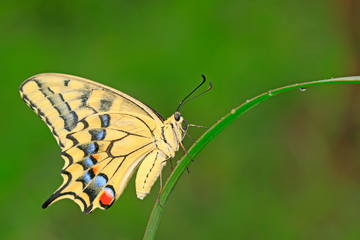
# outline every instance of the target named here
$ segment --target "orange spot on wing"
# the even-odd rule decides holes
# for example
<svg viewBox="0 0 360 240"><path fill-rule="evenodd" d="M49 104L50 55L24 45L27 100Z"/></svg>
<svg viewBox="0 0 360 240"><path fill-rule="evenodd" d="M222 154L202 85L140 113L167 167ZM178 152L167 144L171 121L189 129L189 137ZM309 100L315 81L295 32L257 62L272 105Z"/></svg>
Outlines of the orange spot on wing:
<svg viewBox="0 0 360 240"><path fill-rule="evenodd" d="M95 167L94 166L93 171L96 176L99 170L99 167Z"/></svg>
<svg viewBox="0 0 360 240"><path fill-rule="evenodd" d="M95 158L98 162L99 158L99 154L96 154L92 156Z"/></svg>

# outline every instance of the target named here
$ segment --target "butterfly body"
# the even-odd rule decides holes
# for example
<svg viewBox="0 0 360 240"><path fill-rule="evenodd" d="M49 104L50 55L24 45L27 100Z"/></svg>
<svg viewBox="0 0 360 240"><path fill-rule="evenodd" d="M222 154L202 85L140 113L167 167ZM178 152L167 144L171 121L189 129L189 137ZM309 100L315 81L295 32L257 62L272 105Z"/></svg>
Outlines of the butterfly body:
<svg viewBox="0 0 360 240"><path fill-rule="evenodd" d="M81 208L83 212L87 213L97 208L108 209L122 193L135 170L140 165L136 178L136 192L138 198L143 199L149 192L169 158L173 158L182 140L183 131L182 126L183 119L178 111L166 120L159 114L145 104L117 90L83 78L69 75L53 73L46 73L34 76L26 80L20 87L20 92L23 99L40 117L47 124L62 150L61 156L66 161L61 173L65 181L56 192L43 204L44 208L56 201L65 198L69 198L75 201Z"/></svg>
<svg viewBox="0 0 360 240"><path fill-rule="evenodd" d="M179 121L175 121L174 114L168 118L160 128L155 130L154 139L155 147L153 151L150 155L143 160L138 170L136 181L136 191L138 199L142 199L148 194L149 194L152 186L160 174L160 173L165 165L167 159L171 159L175 156L175 152L179 150L179 144L182 140L181 124L183 120L182 117Z"/></svg>

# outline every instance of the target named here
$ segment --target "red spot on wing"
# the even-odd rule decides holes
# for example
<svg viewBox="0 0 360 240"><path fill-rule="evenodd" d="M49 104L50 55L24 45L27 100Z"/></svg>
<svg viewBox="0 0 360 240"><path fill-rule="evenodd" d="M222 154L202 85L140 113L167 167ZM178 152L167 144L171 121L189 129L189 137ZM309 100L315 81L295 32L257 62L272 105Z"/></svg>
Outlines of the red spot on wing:
<svg viewBox="0 0 360 240"><path fill-rule="evenodd" d="M110 192L109 191L105 190L100 197L100 202L104 205L110 205L113 200L113 194Z"/></svg>

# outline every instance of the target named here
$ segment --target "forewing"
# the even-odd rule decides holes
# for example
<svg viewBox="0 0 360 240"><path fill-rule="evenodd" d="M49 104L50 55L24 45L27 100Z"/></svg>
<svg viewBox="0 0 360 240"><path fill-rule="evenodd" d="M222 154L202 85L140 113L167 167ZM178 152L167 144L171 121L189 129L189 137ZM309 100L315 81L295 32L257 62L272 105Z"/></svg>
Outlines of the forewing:
<svg viewBox="0 0 360 240"><path fill-rule="evenodd" d="M65 137L81 124L82 119L92 115L108 112L116 112L129 113L143 117L153 119L147 122L152 129L157 125L162 124L163 118L155 111L143 103L121 92L101 84L79 77L69 75L53 73L44 73L32 77L26 80L20 87L20 93L23 99L40 117L49 127L61 148L64 148L68 141Z"/></svg>

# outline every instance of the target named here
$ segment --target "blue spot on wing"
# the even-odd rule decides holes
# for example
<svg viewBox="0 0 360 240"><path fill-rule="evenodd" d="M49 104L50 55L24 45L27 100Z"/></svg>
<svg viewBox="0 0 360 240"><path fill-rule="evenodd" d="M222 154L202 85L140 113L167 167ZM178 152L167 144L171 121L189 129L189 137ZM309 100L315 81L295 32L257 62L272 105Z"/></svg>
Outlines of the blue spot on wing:
<svg viewBox="0 0 360 240"><path fill-rule="evenodd" d="M83 178L86 183L90 182L92 178L90 174L88 173L90 172L86 172L83 177Z"/></svg>
<svg viewBox="0 0 360 240"><path fill-rule="evenodd" d="M105 135L105 134L104 130L101 130L101 131L97 133L97 138L102 140Z"/></svg>
<svg viewBox="0 0 360 240"><path fill-rule="evenodd" d="M113 189L109 187L105 187L104 190L110 193L114 199L115 194Z"/></svg>
<svg viewBox="0 0 360 240"><path fill-rule="evenodd" d="M107 179L102 175L100 175L96 177L94 181L96 187L102 187L106 185L107 181Z"/></svg>
<svg viewBox="0 0 360 240"><path fill-rule="evenodd" d="M93 159L92 161L91 157L89 157L85 159L85 163L87 167L93 166L94 164Z"/></svg>
<svg viewBox="0 0 360 240"><path fill-rule="evenodd" d="M87 150L87 153L92 154L96 152L96 148L95 143L90 143Z"/></svg>
<svg viewBox="0 0 360 240"><path fill-rule="evenodd" d="M108 127L110 124L110 116L107 114L103 114L105 115L99 115L101 122L101 126L104 127Z"/></svg>
<svg viewBox="0 0 360 240"><path fill-rule="evenodd" d="M78 148L84 152L85 156L89 156L88 155L96 153L99 149L99 145L95 142L92 142L88 144L79 145Z"/></svg>
<svg viewBox="0 0 360 240"><path fill-rule="evenodd" d="M91 133L91 140L93 141L102 140L104 139L106 134L106 130L104 129L91 129L92 130L89 130L90 135Z"/></svg>

